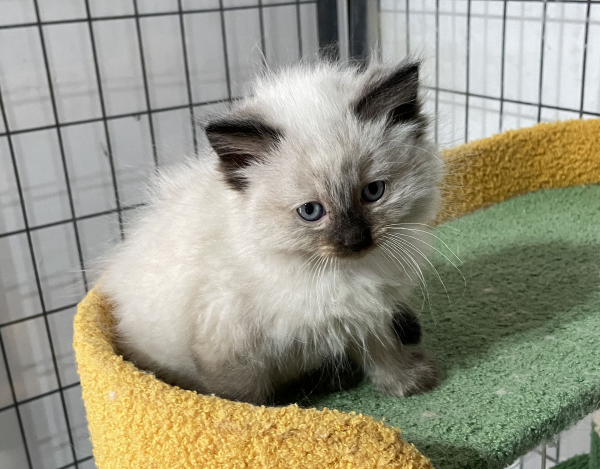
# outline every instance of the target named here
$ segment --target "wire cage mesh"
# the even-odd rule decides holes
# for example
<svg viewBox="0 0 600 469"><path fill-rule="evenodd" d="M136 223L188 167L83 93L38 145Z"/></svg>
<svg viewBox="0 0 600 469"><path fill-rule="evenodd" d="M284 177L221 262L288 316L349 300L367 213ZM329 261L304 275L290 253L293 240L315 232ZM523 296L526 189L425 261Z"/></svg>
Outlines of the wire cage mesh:
<svg viewBox="0 0 600 469"><path fill-rule="evenodd" d="M384 60L399 60L409 52L425 56L424 75L428 90L427 110L435 117L432 133L442 147L547 120L600 117L600 1L435 0L319 1L233 0L126 0L108 3L97 0L0 0L0 353L0 466L8 468L85 468L94 466L72 348L72 320L76 303L94 283L93 260L125 235L124 227L137 207L145 203L145 181L150 174L197 151L205 143L195 120L225 101L240 97L258 65L284 65L317 57L318 46L339 40L339 56L365 58L372 48L378 48ZM560 442L566 436L539 458L549 467L569 453ZM517 463L524 467L538 460L533 453Z"/></svg>
<svg viewBox="0 0 600 469"><path fill-rule="evenodd" d="M596 1L472 1L414 0L392 1L381 0L380 5L380 39L384 58L395 58L410 52L424 53L426 57L426 74L431 92L430 109L439 120L433 131L443 146L479 138L513 128L528 126L537 122L581 118L600 117L598 82L599 35L598 26L600 7Z"/></svg>

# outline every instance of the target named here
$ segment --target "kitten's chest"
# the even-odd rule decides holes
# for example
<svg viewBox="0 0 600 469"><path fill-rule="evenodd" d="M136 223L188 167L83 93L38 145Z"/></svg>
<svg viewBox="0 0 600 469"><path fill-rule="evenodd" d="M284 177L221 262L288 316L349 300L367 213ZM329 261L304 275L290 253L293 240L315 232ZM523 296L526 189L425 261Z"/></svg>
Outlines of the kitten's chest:
<svg viewBox="0 0 600 469"><path fill-rule="evenodd" d="M302 356L304 361L313 363L327 356L344 354L352 343L363 340L367 335L388 327L394 305L403 291L394 285L387 285L368 275L343 275L340 271L327 273L299 275L286 269L264 269L252 277L259 280L246 284L242 301L235 300L234 304L246 308L235 316L244 318L242 323L236 321L238 333L243 337L250 330L256 331L261 338L257 345L266 353L282 359L287 356L292 362L295 355Z"/></svg>
<svg viewBox="0 0 600 469"><path fill-rule="evenodd" d="M266 339L267 347L278 351L279 356L293 356L298 352L307 364L317 363L324 357L346 354L347 348L358 342L364 341L368 334L385 328L391 315L391 307L388 300L384 295L364 291L362 295L355 293L326 298L308 297L280 300L271 304L272 310L266 315L263 325L263 333Z"/></svg>
<svg viewBox="0 0 600 469"><path fill-rule="evenodd" d="M270 330L261 346L259 354L271 358L266 361L272 361L273 366L285 381L287 375L296 377L299 373L318 368L324 363L338 360L347 355L353 340L357 340L356 335L352 336L338 321L322 321L294 329L287 329L286 334L282 334L282 329L281 325Z"/></svg>
<svg viewBox="0 0 600 469"><path fill-rule="evenodd" d="M315 279L309 275L303 278L280 275L262 284L262 294L254 296L256 309L265 312L264 316L270 326L276 324L282 328L298 329L337 330L346 326L358 327L362 324L366 327L373 327L392 309L394 304L401 300L406 296L400 286L385 284L366 276L342 276L338 274L328 274Z"/></svg>

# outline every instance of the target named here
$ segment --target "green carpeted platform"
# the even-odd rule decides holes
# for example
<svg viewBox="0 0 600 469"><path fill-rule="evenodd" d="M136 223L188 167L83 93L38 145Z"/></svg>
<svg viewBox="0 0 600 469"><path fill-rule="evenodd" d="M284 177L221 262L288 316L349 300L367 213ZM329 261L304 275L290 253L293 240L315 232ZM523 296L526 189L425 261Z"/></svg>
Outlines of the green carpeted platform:
<svg viewBox="0 0 600 469"><path fill-rule="evenodd" d="M443 256L437 255L431 258L448 290L449 300L435 273L426 273L431 307L425 304L421 317L426 347L433 353L446 376L442 385L434 393L402 399L381 396L367 382L352 391L312 400L311 405L370 415L402 429L402 438L413 443L438 469L503 467L547 438L564 429L600 405L600 186L545 190L514 198L440 227L437 234L463 259L459 267L467 282ZM437 247L450 258L450 252L439 242Z"/></svg>

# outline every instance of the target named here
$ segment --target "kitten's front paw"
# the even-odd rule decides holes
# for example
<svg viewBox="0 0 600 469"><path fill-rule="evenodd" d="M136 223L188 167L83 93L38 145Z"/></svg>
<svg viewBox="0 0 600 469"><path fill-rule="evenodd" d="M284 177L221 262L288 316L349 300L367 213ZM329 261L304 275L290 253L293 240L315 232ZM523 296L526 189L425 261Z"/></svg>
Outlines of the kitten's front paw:
<svg viewBox="0 0 600 469"><path fill-rule="evenodd" d="M404 359L409 367L399 372L397 371L392 374L381 374L373 381L378 390L384 394L400 397L407 397L412 395L425 393L433 389L440 383L441 377L439 372L433 360L421 352L412 352Z"/></svg>

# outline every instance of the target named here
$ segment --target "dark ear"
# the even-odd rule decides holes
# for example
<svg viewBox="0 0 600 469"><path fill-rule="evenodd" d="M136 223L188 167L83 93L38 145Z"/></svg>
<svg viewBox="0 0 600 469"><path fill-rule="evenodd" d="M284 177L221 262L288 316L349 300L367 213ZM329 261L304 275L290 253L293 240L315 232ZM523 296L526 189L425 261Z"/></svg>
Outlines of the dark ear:
<svg viewBox="0 0 600 469"><path fill-rule="evenodd" d="M281 133L256 117L227 117L211 121L204 127L209 143L218 155L220 160L220 168L224 175L226 181L233 189L244 190L248 185L248 181L242 173L242 169L254 163L263 161L267 153L277 145L281 138Z"/></svg>
<svg viewBox="0 0 600 469"><path fill-rule="evenodd" d="M360 119L366 121L387 118L388 124L392 126L404 122L412 122L424 127L426 121L420 114L421 108L419 98L419 61L404 61L396 68L391 71L373 79L365 88L362 94L354 105L354 111Z"/></svg>

